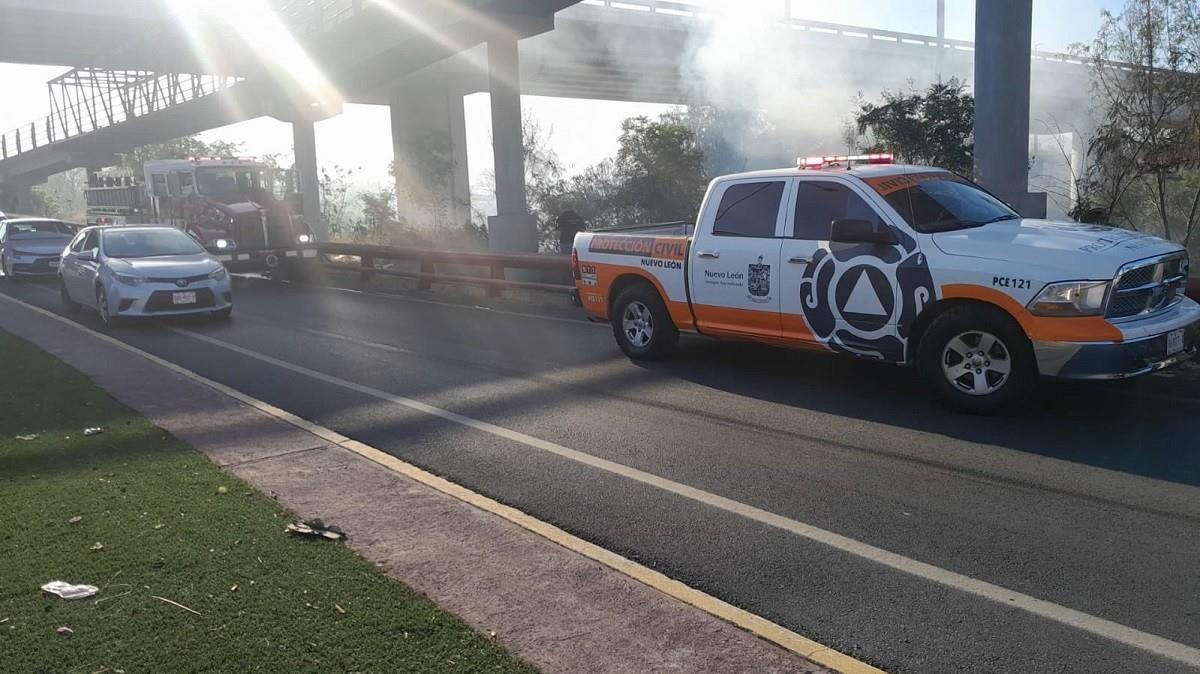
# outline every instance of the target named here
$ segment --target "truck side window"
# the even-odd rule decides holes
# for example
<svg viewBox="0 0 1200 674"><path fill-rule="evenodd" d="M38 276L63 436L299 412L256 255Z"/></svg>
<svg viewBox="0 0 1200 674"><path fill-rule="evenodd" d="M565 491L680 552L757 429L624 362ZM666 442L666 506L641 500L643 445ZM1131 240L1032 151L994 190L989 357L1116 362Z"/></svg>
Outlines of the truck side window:
<svg viewBox="0 0 1200 674"><path fill-rule="evenodd" d="M848 218L866 220L882 225L881 220L876 211L860 197L847 187L837 182L814 180L802 180L798 185L794 224L793 238L809 240L827 241L830 237L831 223L835 220Z"/></svg>
<svg viewBox="0 0 1200 674"><path fill-rule="evenodd" d="M188 196L194 193L193 175L187 171L178 173L179 178L180 194L184 196Z"/></svg>
<svg viewBox="0 0 1200 674"><path fill-rule="evenodd" d="M166 176L162 174L156 174L152 176L152 187L154 196L159 197L163 197L167 196L167 187Z"/></svg>
<svg viewBox="0 0 1200 674"><path fill-rule="evenodd" d="M731 236L761 238L775 238L776 223L785 182L779 181L734 184L727 188L722 197L716 215L713 227L713 234L717 236Z"/></svg>

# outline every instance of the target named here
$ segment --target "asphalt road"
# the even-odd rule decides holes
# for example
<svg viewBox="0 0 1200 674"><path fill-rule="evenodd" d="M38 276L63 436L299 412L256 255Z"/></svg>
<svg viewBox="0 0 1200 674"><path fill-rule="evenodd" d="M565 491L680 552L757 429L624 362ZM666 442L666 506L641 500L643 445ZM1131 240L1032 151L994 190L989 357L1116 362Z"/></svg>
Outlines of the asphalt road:
<svg viewBox="0 0 1200 674"><path fill-rule="evenodd" d="M1200 369L1193 366L1122 384L1047 385L1017 413L988 419L957 415L938 408L909 371L884 365L741 344L688 340L670 363L634 364L621 357L606 327L583 322L576 312L507 305L491 310L439 295L382 296L254 282L238 287L233 321L181 320L140 324L108 332L131 344L454 480L862 660L894 672L1197 672L1183 661L1200 655ZM58 312L55 287L21 282L3 291ZM85 312L76 319L99 330L97 317Z"/></svg>

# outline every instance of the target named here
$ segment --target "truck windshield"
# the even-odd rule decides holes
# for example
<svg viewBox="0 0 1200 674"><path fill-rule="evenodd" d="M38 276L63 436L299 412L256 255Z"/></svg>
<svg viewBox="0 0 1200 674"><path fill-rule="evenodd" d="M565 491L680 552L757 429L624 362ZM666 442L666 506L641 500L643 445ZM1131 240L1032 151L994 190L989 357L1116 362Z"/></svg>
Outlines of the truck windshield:
<svg viewBox="0 0 1200 674"><path fill-rule="evenodd" d="M196 174L199 192L206 195L215 196L238 192L247 192L253 189L262 189L271 186L268 169L260 167L227 166L223 167L200 167L196 169Z"/></svg>
<svg viewBox="0 0 1200 674"><path fill-rule="evenodd" d="M191 255L205 252L204 248L190 237L177 229L156 229L105 230L103 234L104 253L109 257L118 258L138 258L179 255Z"/></svg>
<svg viewBox="0 0 1200 674"><path fill-rule="evenodd" d="M998 199L967 180L951 173L927 173L905 175L869 180L871 184L917 232L930 233L975 227L1005 220L1019 219L1020 215Z"/></svg>

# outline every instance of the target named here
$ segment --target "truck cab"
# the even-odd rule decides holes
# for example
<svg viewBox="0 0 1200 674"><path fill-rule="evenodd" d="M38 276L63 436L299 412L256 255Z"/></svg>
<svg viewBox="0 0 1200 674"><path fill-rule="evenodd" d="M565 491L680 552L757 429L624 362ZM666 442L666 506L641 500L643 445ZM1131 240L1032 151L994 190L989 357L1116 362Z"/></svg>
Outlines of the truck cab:
<svg viewBox="0 0 1200 674"><path fill-rule="evenodd" d="M233 271L275 270L281 267L296 269L316 261L317 253L313 232L304 219L294 213L290 176L258 161L241 158L194 158L153 160L144 162L142 175L99 174L91 176L86 192L89 224L162 224L180 228L195 238Z"/></svg>
<svg viewBox="0 0 1200 674"><path fill-rule="evenodd" d="M1121 378L1164 368L1192 355L1200 341L1200 306L1184 296L1189 258L1181 246L1152 236L1101 226L1025 219L999 199L963 177L935 168L891 164L887 155L801 159L797 168L723 176L712 181L694 226L673 233L595 232L576 238L577 284L582 306L596 318L612 321L618 345L633 358L665 355L681 331L831 352L917 367L944 401L961 410L988 411L1016 400L1040 378Z"/></svg>

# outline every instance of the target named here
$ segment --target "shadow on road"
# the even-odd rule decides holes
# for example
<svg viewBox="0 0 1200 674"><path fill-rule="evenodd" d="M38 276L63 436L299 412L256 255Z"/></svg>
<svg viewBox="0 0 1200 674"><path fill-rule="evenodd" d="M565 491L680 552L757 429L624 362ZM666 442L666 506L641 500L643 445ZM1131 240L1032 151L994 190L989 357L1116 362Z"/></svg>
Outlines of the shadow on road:
<svg viewBox="0 0 1200 674"><path fill-rule="evenodd" d="M884 364L742 343L687 340L671 361L641 364L643 368L720 391L789 406L912 429L1158 479L1200 486L1200 371L1194 363L1141 379L1118 382L1042 382L1031 398L1008 413L984 418L950 412L936 402L913 370Z"/></svg>

